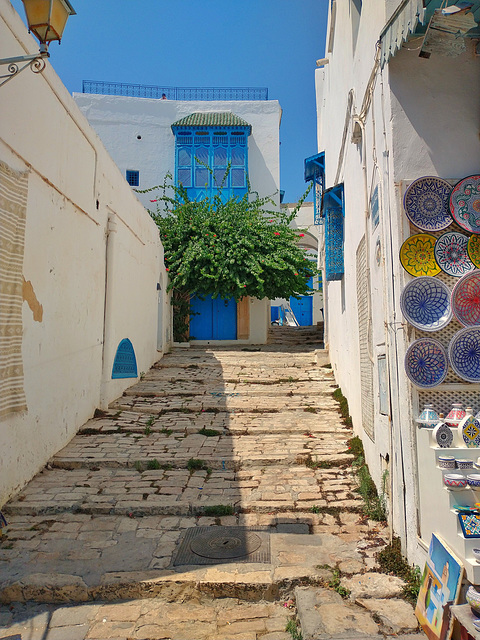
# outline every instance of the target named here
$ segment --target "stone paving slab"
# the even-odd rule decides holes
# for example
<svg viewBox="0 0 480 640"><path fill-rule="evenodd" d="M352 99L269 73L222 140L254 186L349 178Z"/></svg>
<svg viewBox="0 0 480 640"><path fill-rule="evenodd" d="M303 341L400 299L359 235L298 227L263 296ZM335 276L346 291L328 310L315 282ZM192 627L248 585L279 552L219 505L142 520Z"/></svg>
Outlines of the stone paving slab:
<svg viewBox="0 0 480 640"><path fill-rule="evenodd" d="M287 471L282 467L272 465L265 467L245 467L240 471L218 470L202 470L191 473L188 469L156 469L140 471L134 468L100 468L48 469L39 474L3 509L6 514L54 514L66 511L96 514L117 514L156 515L160 514L189 515L200 513L207 507L217 505L231 505L237 512L269 512L273 509L300 511L313 508L341 507L359 510L362 500L355 491L356 483L350 467L329 469L300 466ZM163 463L163 457L153 449L151 458ZM189 449L184 455L185 464L191 455Z"/></svg>
<svg viewBox="0 0 480 640"><path fill-rule="evenodd" d="M326 433L306 431L292 434L285 440L279 441L277 434L264 433L253 436L244 435L236 436L217 430L218 435L207 437L200 433L176 435L167 428L163 431L151 433L149 428L145 427L143 433L125 432L94 434L90 433L88 438L83 435L77 436L50 461L55 467L74 468L96 464L103 466L133 466L136 461L147 462L154 459L177 466L184 466L190 458L202 459L210 466L219 468L238 468L243 461L253 461L257 464L293 463L298 459L304 459L309 456L318 461L327 455L336 456L337 462L343 462L352 458L347 450L347 438L343 429L338 432L330 431Z"/></svg>
<svg viewBox="0 0 480 640"><path fill-rule="evenodd" d="M105 603L87 603L80 605L17 604L11 607L0 607L0 637L18 635L23 640L149 640L257 640L291 640L291 635L285 632L286 625L295 613L288 601L251 603L232 598L213 600L204 598L187 604L178 603L174 604L159 600L140 599L133 602Z"/></svg>
<svg viewBox="0 0 480 640"><path fill-rule="evenodd" d="M29 604L0 607L0 630L34 640L161 640L219 639L252 640L289 640L285 624L294 613L293 587L307 585L325 590L321 605L327 605L330 622L341 616L345 606L363 621L373 621L372 634L363 633L362 638L383 636L402 626L409 610L388 614L377 591L368 591L369 604L338 602L330 585L334 569L362 584L362 575L376 571L376 553L385 546L390 536L385 526L363 518L346 442L353 434L342 422L332 392L336 387L331 369L317 365L316 347L285 347L277 344L264 348L178 349L165 357L107 411L98 411L80 432L3 510L10 522L0 542L0 600L6 603L30 600ZM220 526L260 527L270 533L271 556L268 562L233 562L208 565L174 566L176 552L188 528ZM186 467L189 460L200 459L203 469L190 472ZM76 607L38 605L34 602L76 603ZM215 516L219 508L231 507L233 515ZM220 431L211 437L197 433L203 428ZM359 636L348 627L342 633L344 638ZM325 625L321 637L326 639L332 628Z"/></svg>
<svg viewBox="0 0 480 640"><path fill-rule="evenodd" d="M330 567L338 566L344 573L357 573L370 567L374 561L375 553L387 543L388 532L382 524L368 522L355 515L356 521L347 524L329 514L283 512L278 514L250 514L218 517L135 516L95 516L78 513L65 513L52 516L11 516L6 536L0 545L0 601L7 602L26 600L76 602L98 599L162 597L173 601L180 597L193 597L197 591L223 597L231 595L245 599L276 599L285 587L306 579L314 583L331 579ZM270 563L244 563L230 562L207 566L173 566L175 555L186 530L192 527L214 527L218 525L231 526L261 527L270 533L271 559ZM371 541L367 549L361 543L366 536ZM339 537L348 532L348 540Z"/></svg>

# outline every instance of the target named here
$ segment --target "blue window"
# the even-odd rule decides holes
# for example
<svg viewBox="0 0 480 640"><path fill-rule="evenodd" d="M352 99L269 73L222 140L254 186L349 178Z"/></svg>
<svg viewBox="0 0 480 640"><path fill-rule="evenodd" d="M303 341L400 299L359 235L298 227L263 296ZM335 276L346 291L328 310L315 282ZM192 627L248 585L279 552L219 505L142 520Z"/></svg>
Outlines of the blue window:
<svg viewBox="0 0 480 640"><path fill-rule="evenodd" d="M132 186L139 186L139 171L137 170L126 170L126 179L129 185Z"/></svg>
<svg viewBox="0 0 480 640"><path fill-rule="evenodd" d="M227 199L232 196L243 197L247 192L248 160L248 136L250 132L250 125L244 126L202 126L195 130L187 130L174 124L172 128L175 135L176 151L175 180L177 185L183 184L191 201L206 197L212 197L221 191L222 198Z"/></svg>
<svg viewBox="0 0 480 640"><path fill-rule="evenodd" d="M344 189L342 183L325 191L323 201L323 210L325 222L325 277L326 281L342 280L344 272Z"/></svg>

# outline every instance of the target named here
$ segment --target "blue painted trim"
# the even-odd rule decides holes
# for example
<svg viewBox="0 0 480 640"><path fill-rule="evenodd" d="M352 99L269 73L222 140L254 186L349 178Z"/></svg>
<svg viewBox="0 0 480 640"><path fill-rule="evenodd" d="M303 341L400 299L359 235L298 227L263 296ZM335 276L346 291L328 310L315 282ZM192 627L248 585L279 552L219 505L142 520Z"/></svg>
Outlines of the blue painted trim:
<svg viewBox="0 0 480 640"><path fill-rule="evenodd" d="M119 344L115 357L112 372L112 379L129 378L138 378L136 358L133 346L129 339L123 339Z"/></svg>

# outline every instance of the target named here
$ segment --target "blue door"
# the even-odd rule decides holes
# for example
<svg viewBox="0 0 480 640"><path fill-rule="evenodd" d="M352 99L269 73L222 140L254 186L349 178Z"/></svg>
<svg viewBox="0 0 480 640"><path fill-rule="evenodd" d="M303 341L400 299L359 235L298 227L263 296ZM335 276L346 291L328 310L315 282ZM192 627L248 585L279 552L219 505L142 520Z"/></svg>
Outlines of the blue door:
<svg viewBox="0 0 480 640"><path fill-rule="evenodd" d="M311 326L313 323L313 296L303 296L299 299L292 297L290 299L290 306L300 326ZM309 289L314 285L311 277L308 283Z"/></svg>
<svg viewBox="0 0 480 640"><path fill-rule="evenodd" d="M219 298L214 299L209 295L203 300L195 296L191 299L192 314L190 321L190 335L193 339L202 340L236 340L237 336L237 306L234 299L226 300Z"/></svg>

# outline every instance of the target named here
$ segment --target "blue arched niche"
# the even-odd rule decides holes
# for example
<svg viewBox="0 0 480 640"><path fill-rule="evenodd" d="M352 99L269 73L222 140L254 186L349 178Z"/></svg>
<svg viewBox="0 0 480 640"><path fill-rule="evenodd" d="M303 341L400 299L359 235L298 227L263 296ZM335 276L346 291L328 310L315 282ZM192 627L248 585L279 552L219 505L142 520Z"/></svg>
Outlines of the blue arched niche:
<svg viewBox="0 0 480 640"><path fill-rule="evenodd" d="M112 373L112 379L125 378L137 378L137 367L136 358L133 346L129 339L123 339L119 344L114 361Z"/></svg>

